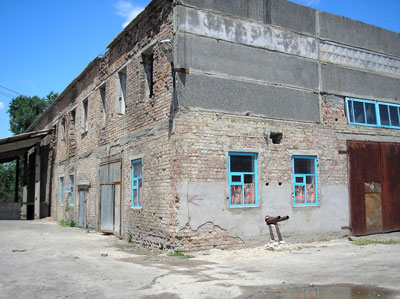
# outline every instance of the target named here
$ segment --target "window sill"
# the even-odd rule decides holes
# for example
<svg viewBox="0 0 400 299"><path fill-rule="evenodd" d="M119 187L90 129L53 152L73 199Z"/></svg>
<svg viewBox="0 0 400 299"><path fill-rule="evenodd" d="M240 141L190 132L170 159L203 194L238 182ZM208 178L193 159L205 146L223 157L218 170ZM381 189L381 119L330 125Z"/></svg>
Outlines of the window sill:
<svg viewBox="0 0 400 299"><path fill-rule="evenodd" d="M296 205L292 204L292 208L316 208L320 207L320 206L319 202L318 204L310 204Z"/></svg>
<svg viewBox="0 0 400 299"><path fill-rule="evenodd" d="M141 210L144 208L141 206L134 206L136 207L131 207L132 210Z"/></svg>
<svg viewBox="0 0 400 299"><path fill-rule="evenodd" d="M257 208L261 207L257 204L255 205L236 205L230 206L228 207L234 209L243 208Z"/></svg>

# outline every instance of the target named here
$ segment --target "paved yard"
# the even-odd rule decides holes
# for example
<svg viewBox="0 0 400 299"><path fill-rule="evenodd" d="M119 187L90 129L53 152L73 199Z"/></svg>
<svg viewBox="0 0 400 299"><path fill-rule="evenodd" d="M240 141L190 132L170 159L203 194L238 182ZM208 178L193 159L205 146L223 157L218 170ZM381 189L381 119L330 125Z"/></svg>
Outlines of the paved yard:
<svg viewBox="0 0 400 299"><path fill-rule="evenodd" d="M186 259L168 256L163 252L153 252L139 248L115 237L77 228L63 227L48 221L0 221L0 298L7 298L237 298L308 298L341 298L400 298L400 244L356 246L346 238L322 242L287 245L287 250L267 250L263 247L230 251L216 250L194 254L196 258ZM400 232L370 237L400 240Z"/></svg>

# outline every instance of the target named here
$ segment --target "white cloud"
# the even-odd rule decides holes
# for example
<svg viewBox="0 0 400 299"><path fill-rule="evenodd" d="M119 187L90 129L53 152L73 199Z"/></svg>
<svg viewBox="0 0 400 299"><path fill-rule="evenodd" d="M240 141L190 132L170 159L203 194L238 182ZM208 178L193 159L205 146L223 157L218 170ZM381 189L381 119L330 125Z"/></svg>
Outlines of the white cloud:
<svg viewBox="0 0 400 299"><path fill-rule="evenodd" d="M124 28L139 14L143 11L144 7L140 6L134 6L131 2L122 0L118 0L116 3L115 8L116 9L115 13L118 15L122 16L125 20L126 21L122 24L122 28Z"/></svg>
<svg viewBox="0 0 400 299"><path fill-rule="evenodd" d="M0 109L1 111L4 107L4 103L2 102L0 102Z"/></svg>
<svg viewBox="0 0 400 299"><path fill-rule="evenodd" d="M315 5L319 4L320 0L298 0L298 2L300 2L304 5Z"/></svg>

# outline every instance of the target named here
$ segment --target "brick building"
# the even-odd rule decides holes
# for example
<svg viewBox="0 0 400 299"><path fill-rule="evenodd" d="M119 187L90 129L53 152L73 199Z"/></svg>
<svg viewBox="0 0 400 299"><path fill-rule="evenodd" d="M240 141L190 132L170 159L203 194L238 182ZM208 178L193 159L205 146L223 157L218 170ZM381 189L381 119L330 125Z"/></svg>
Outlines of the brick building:
<svg viewBox="0 0 400 299"><path fill-rule="evenodd" d="M299 5L285 0L210 1L194 0L167 1L154 0L108 46L108 51L90 63L31 127L31 131L54 129L41 143L47 149L46 179L42 180L41 201L48 202L50 215L57 220L73 220L81 226L126 236L130 234L138 242L156 247L189 250L238 246L265 242L269 236L264 220L265 215L289 215L291 219L281 224L283 236L292 240L344 234L343 227L350 227L354 234L389 231L400 229L400 91L400 34Z"/></svg>

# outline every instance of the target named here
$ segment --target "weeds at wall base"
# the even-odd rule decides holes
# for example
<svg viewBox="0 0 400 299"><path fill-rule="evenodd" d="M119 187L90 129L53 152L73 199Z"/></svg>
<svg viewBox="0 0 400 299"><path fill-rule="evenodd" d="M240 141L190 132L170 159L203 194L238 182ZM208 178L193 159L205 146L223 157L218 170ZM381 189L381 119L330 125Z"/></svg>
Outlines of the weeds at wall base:
<svg viewBox="0 0 400 299"><path fill-rule="evenodd" d="M381 244L386 245L391 245L400 244L400 241L396 240L391 240L379 241L366 238L359 238L354 241L353 242L354 245L362 246L371 245Z"/></svg>

